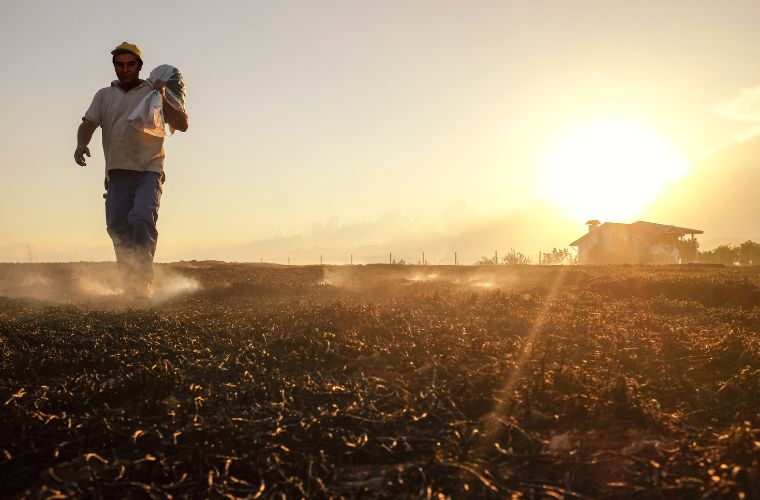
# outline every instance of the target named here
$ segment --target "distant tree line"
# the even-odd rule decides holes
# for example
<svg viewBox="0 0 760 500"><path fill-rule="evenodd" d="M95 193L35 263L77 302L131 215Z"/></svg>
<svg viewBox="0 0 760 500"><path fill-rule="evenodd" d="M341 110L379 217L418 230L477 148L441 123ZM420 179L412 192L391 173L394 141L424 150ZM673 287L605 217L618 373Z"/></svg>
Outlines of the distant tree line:
<svg viewBox="0 0 760 500"><path fill-rule="evenodd" d="M695 238L678 239L676 245L682 263L695 263L737 265L743 266L760 265L760 244L752 241L747 241L739 245L721 245L709 251L699 251L699 241ZM474 263L481 266L500 265L528 265L534 263L533 258L512 248L508 251L503 253L495 252L493 257L483 256ZM538 264L547 265L577 265L577 256L567 248L554 248L550 251L540 252ZM393 264L408 264L402 258L399 262L394 259Z"/></svg>
<svg viewBox="0 0 760 500"><path fill-rule="evenodd" d="M503 254L499 258L499 253L495 252L494 257L490 258L483 255L480 260L476 261L476 265L526 265L532 263L532 258L512 248L507 252Z"/></svg>
<svg viewBox="0 0 760 500"><path fill-rule="evenodd" d="M676 242L676 249L677 249L682 263L694 263L699 261L698 257L700 256L699 247L699 241L695 238L688 238L686 239L678 239Z"/></svg>
<svg viewBox="0 0 760 500"><path fill-rule="evenodd" d="M747 266L756 265L760 265L760 243L756 243L752 241L747 241L739 245L721 245L712 250L708 251L698 252L698 263L706 263Z"/></svg>
<svg viewBox="0 0 760 500"><path fill-rule="evenodd" d="M482 256L476 263L476 265L524 265L533 264L533 258L513 248L507 252L500 255L496 251L493 257ZM577 264L577 256L572 253L566 248L562 249L554 248L551 251L539 253L539 264L552 265Z"/></svg>
<svg viewBox="0 0 760 500"><path fill-rule="evenodd" d="M550 265L554 265L577 264L577 255L573 255L567 248L560 249L554 248L549 252L542 252L540 264Z"/></svg>

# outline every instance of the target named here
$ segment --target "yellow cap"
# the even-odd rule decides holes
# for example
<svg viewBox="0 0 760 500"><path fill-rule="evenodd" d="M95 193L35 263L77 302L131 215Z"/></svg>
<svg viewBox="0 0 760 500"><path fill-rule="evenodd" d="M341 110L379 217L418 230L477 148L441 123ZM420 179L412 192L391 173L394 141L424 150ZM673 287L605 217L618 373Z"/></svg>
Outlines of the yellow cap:
<svg viewBox="0 0 760 500"><path fill-rule="evenodd" d="M136 45L128 43L127 41L123 42L110 52L112 55L116 55L118 53L124 52L128 52L132 53L137 56L138 60L142 60L142 55L140 49Z"/></svg>

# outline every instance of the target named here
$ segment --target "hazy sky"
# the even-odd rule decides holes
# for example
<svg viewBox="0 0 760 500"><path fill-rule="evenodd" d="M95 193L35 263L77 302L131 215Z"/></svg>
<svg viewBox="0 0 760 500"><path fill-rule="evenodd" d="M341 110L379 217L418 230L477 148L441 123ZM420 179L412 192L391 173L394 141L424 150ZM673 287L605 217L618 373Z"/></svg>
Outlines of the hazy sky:
<svg viewBox="0 0 760 500"><path fill-rule="evenodd" d="M737 168L753 169L751 144L760 118L760 65L758 61L760 4L756 1L378 1L116 2L31 0L3 4L0 25L5 75L0 84L2 146L0 150L0 260L24 260L27 243L39 259L83 260L112 258L104 221L102 149L98 130L91 145L93 157L83 169L72 162L76 128L96 91L114 79L109 51L122 40L138 44L144 53L143 77L158 63L179 66L187 82L190 131L167 138L166 181L160 214L158 260L201 258L284 261L290 254L305 262L324 253L328 262L344 262L352 252L366 262L391 250L412 261L424 247L436 261L446 261L457 248L466 260L513 247L531 253L568 243L585 230L584 221L546 196L541 185L547 155L568 130L601 116L636 122L667 144L691 166L680 182L681 196L696 199L705 193L684 191L684 182L695 184L702 164L725 194L737 179L714 178L726 166L715 158L739 145L745 153L731 155ZM752 216L727 227L698 206L686 212L667 192L638 215L655 221L705 229L704 239L758 237ZM756 202L740 209L749 214L760 208Z"/></svg>

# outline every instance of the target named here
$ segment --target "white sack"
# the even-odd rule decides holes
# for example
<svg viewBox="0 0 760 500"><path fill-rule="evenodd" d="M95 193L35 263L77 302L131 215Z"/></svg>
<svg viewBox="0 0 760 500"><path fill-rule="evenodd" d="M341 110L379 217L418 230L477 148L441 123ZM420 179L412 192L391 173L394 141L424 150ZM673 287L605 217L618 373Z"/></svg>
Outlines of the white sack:
<svg viewBox="0 0 760 500"><path fill-rule="evenodd" d="M162 137L166 136L161 93L157 90L153 90L143 98L127 119L137 130L153 136ZM175 92L167 86L166 89L167 97L170 98L184 110L184 83L178 68L164 64L153 69L146 81L152 86L155 81L160 80L166 82L173 78L176 82L177 78L180 83L179 91ZM170 129L173 134L174 130L170 125Z"/></svg>

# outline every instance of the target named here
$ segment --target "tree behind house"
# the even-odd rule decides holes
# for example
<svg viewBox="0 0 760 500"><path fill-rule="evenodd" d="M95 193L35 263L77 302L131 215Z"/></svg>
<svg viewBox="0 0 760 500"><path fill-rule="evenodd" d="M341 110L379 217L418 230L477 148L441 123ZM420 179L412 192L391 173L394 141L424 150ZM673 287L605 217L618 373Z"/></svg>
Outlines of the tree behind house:
<svg viewBox="0 0 760 500"><path fill-rule="evenodd" d="M739 262L739 253L740 247L728 244L719 246L712 250L703 252L699 252L699 263L708 263L730 265L735 265L735 263Z"/></svg>
<svg viewBox="0 0 760 500"><path fill-rule="evenodd" d="M695 238L688 238L684 239L678 239L676 242L676 246L682 263L692 263L697 262L697 257L702 255L699 251L699 241Z"/></svg>
<svg viewBox="0 0 760 500"><path fill-rule="evenodd" d="M739 246L738 259L739 264L743 266L756 265L760 265L760 244L750 241L746 241Z"/></svg>

